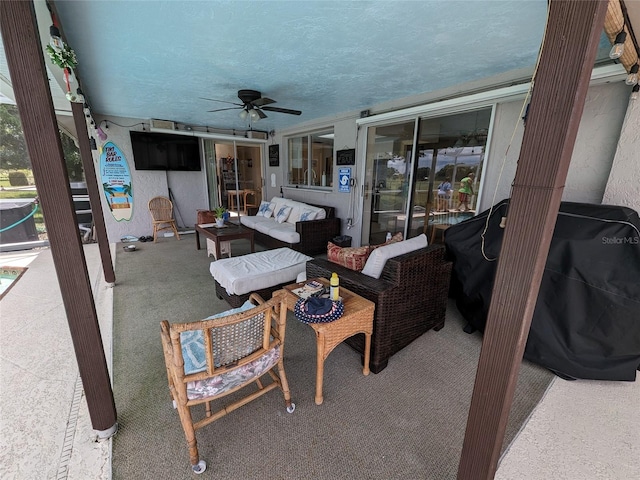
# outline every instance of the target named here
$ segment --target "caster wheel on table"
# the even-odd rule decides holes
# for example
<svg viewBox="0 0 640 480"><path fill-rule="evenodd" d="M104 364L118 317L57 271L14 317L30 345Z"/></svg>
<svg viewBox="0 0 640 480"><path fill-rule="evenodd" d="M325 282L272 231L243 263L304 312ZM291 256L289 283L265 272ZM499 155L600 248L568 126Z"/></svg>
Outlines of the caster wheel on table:
<svg viewBox="0 0 640 480"><path fill-rule="evenodd" d="M195 474L202 474L206 469L206 463L204 460L200 460L197 465L192 465L192 469Z"/></svg>

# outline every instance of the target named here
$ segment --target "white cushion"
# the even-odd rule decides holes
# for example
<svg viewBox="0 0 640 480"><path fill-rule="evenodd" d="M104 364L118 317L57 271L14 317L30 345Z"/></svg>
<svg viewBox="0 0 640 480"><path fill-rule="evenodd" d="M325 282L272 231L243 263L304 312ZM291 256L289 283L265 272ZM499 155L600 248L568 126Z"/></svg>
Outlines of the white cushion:
<svg viewBox="0 0 640 480"><path fill-rule="evenodd" d="M290 213L286 221L287 223L294 224L299 221L301 212L301 205L293 205Z"/></svg>
<svg viewBox="0 0 640 480"><path fill-rule="evenodd" d="M285 222L286 220L289 216L292 209L292 207L288 206L282 206L275 212L275 216L276 222L281 223Z"/></svg>
<svg viewBox="0 0 640 480"><path fill-rule="evenodd" d="M305 209L303 210L302 210L299 217L299 221L307 221L314 220L316 216L317 212L309 209Z"/></svg>
<svg viewBox="0 0 640 480"><path fill-rule="evenodd" d="M314 220L318 220L325 219L326 217L326 212L324 208L318 208L318 210L314 219ZM312 209L317 207L310 207Z"/></svg>
<svg viewBox="0 0 640 480"><path fill-rule="evenodd" d="M286 199L279 197L273 197L271 201L275 206L274 208L274 212L277 212L282 205L285 204Z"/></svg>
<svg viewBox="0 0 640 480"><path fill-rule="evenodd" d="M270 230L277 225L278 225L277 222L273 219L268 219L271 221L265 222L256 223L253 228L257 231L266 235L268 235Z"/></svg>
<svg viewBox="0 0 640 480"><path fill-rule="evenodd" d="M266 234L275 239L286 243L290 243L294 244L300 242L300 234L296 231L295 226L285 222L281 224L273 224Z"/></svg>
<svg viewBox="0 0 640 480"><path fill-rule="evenodd" d="M388 259L426 247L428 243L425 233L421 235L401 242L397 242L374 249L369 256L361 273L374 278L379 278Z"/></svg>
<svg viewBox="0 0 640 480"><path fill-rule="evenodd" d="M270 287L287 282L293 283L297 276L306 269L306 262L314 258L284 247L278 249L254 253L211 262L210 267L211 274L226 291L230 295L234 294L240 295Z"/></svg>
<svg viewBox="0 0 640 480"><path fill-rule="evenodd" d="M280 206L284 205L294 207L300 207L300 213L305 210L315 211L316 213L314 220L326 219L326 212L323 208L317 207L293 200L279 197L273 197L271 201L273 203L276 205L274 211L277 212ZM295 217L295 213L294 215L295 221L289 223L295 223L300 220Z"/></svg>
<svg viewBox="0 0 640 480"><path fill-rule="evenodd" d="M267 223L267 224L271 223L275 223L275 221L271 216L271 218L255 216L241 216L240 219L241 224L245 226L250 228L255 229L258 224Z"/></svg>

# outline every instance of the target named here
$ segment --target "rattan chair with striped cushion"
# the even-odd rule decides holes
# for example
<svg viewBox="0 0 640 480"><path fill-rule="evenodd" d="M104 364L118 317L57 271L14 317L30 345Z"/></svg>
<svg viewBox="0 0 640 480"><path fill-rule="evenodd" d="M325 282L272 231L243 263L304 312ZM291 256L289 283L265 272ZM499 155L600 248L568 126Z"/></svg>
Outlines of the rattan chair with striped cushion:
<svg viewBox="0 0 640 480"><path fill-rule="evenodd" d="M253 293L243 306L203 320L187 323L170 323L165 320L161 322L161 335L170 392L186 437L192 469L197 475L206 469L206 462L199 457L195 432L201 428L270 391L278 387L283 393L287 412L292 413L296 405L292 403L284 368L283 355L287 310L283 294L277 294L267 302ZM225 402L222 398L255 383L258 390L251 389L246 396ZM205 403L204 417L194 421L192 407ZM267 374L272 380L264 385L260 379ZM212 402L216 411L212 412Z"/></svg>

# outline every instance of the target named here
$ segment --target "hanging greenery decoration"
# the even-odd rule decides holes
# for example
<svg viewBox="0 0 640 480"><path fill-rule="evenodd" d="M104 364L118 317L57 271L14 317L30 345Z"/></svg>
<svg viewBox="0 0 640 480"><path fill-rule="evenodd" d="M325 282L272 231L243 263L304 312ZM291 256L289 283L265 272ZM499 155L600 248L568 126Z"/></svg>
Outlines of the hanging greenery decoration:
<svg viewBox="0 0 640 480"><path fill-rule="evenodd" d="M66 45L61 49L55 49L49 45L47 45L46 50L50 57L52 62L59 67L63 69L74 69L77 64L77 60L76 55L73 49Z"/></svg>

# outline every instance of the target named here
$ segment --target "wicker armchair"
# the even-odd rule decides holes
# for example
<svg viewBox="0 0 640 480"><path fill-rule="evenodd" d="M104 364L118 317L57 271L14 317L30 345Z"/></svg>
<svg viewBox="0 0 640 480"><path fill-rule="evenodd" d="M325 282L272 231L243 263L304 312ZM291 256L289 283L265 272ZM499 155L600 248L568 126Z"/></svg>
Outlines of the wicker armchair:
<svg viewBox="0 0 640 480"><path fill-rule="evenodd" d="M376 279L323 259L315 259L308 262L306 267L307 278L318 277L329 278L332 272L336 272L340 279L340 285L376 303L370 358L370 370L377 374L386 367L390 357L430 329L439 330L444 326L448 293L452 264L444 260L445 248L441 245L432 245L422 249L387 260L380 279ZM360 334L346 340L345 342L361 354L364 350L364 336Z"/></svg>
<svg viewBox="0 0 640 480"><path fill-rule="evenodd" d="M201 321L171 324L165 320L161 322L161 336L170 392L178 412L188 445L192 470L198 474L204 472L206 464L199 456L195 431L203 427L275 388L279 388L284 395L287 412L292 413L296 407L292 402L284 369L283 358L287 308L284 295L276 295L266 303L258 295L251 295L250 302L257 306L225 312ZM211 402L239 390L255 382L257 387L240 398L236 396L214 413L211 409ZM205 407L204 418L194 421L191 408L204 403ZM264 385L259 379L268 373L272 380Z"/></svg>
<svg viewBox="0 0 640 480"><path fill-rule="evenodd" d="M165 230L171 230L179 241L180 237L177 228L175 219L173 216L173 204L169 198L161 196L157 196L148 201L148 207L152 217L153 233L154 242L157 242L158 232Z"/></svg>

